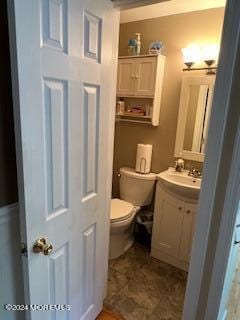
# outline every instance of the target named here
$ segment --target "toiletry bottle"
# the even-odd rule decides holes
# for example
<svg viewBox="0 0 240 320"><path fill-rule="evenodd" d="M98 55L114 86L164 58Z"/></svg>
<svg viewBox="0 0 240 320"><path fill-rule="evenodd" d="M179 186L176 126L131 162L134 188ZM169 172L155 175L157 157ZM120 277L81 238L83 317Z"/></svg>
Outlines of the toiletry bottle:
<svg viewBox="0 0 240 320"><path fill-rule="evenodd" d="M179 159L176 160L175 165L175 169L177 172L181 172L184 168L184 160L182 158L182 153L178 154L180 155Z"/></svg>
<svg viewBox="0 0 240 320"><path fill-rule="evenodd" d="M137 40L135 39L129 39L128 44L128 55L136 55Z"/></svg>
<svg viewBox="0 0 240 320"><path fill-rule="evenodd" d="M151 113L150 106L151 105L147 105L145 109L145 116L146 116L150 117L150 111Z"/></svg>
<svg viewBox="0 0 240 320"><path fill-rule="evenodd" d="M124 98L120 98L120 99L117 103L117 114L124 114L125 110L125 103L123 99Z"/></svg>
<svg viewBox="0 0 240 320"><path fill-rule="evenodd" d="M135 33L135 34L137 37L136 50L136 54L139 55L140 55L141 47L141 34L139 33Z"/></svg>

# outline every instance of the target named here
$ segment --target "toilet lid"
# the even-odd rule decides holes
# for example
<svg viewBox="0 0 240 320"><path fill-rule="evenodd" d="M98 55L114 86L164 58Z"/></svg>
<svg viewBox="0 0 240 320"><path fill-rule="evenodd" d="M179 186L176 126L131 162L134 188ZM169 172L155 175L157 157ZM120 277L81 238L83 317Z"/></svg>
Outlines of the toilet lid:
<svg viewBox="0 0 240 320"><path fill-rule="evenodd" d="M111 202L111 221L114 220L123 220L127 218L132 215L134 207L131 203L118 199L112 199Z"/></svg>

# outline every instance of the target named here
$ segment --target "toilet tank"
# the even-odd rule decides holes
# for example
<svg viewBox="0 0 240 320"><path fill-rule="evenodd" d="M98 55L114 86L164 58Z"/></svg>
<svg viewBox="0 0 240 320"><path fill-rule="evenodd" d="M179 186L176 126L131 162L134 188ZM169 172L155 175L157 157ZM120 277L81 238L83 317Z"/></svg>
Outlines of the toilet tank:
<svg viewBox="0 0 240 320"><path fill-rule="evenodd" d="M150 204L152 200L155 184L156 178L156 174L153 173L145 174L136 173L134 169L125 167L121 167L120 170L120 197L121 199L131 203L135 206L145 206Z"/></svg>

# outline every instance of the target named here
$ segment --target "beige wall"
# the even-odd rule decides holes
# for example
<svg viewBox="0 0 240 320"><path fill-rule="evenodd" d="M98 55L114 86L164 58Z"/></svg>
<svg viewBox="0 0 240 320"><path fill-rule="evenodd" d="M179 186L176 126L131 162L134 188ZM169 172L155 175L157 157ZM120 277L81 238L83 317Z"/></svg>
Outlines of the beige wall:
<svg viewBox="0 0 240 320"><path fill-rule="evenodd" d="M192 43L211 43L220 41L224 10L220 8L170 16L122 24L120 30L119 55L126 55L128 39L132 37L134 32L140 32L142 36L142 54L147 53L149 44L155 40L162 40L165 45L165 49L163 53L166 57L166 63L161 106L160 122L158 127L153 127L145 124L121 123L116 123L115 136L114 162L113 185L113 196L118 196L118 183L117 172L121 166L126 166L135 167L136 147L137 143L149 143L153 145L152 172L158 172L163 171L169 166L174 164L174 149L177 121L181 81L183 64L182 59L181 48L187 46Z"/></svg>

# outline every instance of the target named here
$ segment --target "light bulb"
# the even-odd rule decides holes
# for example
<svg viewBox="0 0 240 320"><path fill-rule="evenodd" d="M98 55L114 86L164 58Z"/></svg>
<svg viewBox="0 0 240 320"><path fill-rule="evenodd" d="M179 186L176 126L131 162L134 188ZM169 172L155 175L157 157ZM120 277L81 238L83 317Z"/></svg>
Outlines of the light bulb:
<svg viewBox="0 0 240 320"><path fill-rule="evenodd" d="M200 49L199 47L195 45L191 45L191 46L184 48L182 48L183 59L185 64L190 68L192 65L193 64L200 61Z"/></svg>
<svg viewBox="0 0 240 320"><path fill-rule="evenodd" d="M215 44L211 44L203 46L202 51L202 59L205 61L217 61L219 53L219 45Z"/></svg>

